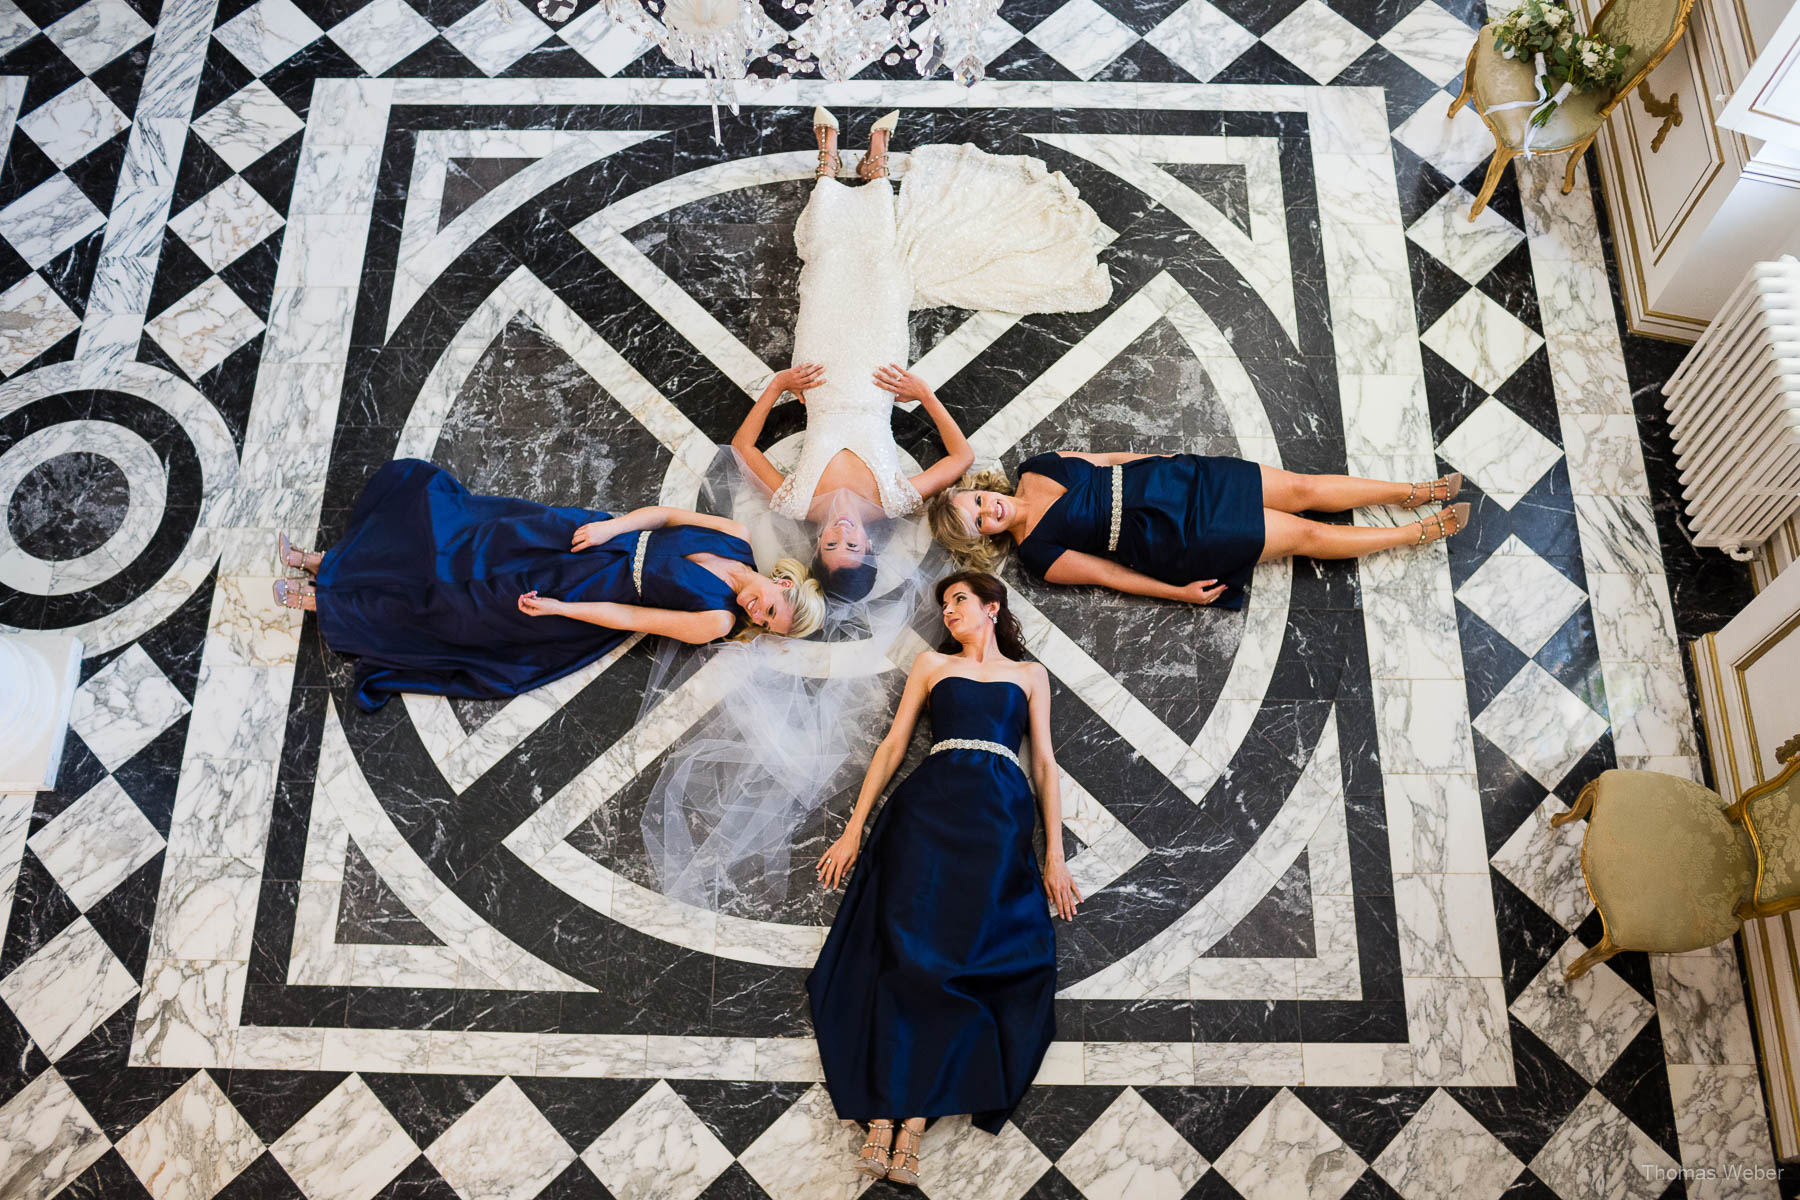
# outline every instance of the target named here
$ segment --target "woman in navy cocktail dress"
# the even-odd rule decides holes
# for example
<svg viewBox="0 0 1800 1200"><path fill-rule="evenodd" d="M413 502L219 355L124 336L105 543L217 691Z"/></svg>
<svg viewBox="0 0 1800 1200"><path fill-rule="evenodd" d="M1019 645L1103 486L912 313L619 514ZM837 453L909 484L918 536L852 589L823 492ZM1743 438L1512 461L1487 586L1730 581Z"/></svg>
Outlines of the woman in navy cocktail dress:
<svg viewBox="0 0 1800 1200"><path fill-rule="evenodd" d="M469 698L508 698L564 676L606 654L635 630L698 644L728 635L740 622L801 637L817 629L823 618L823 595L799 562L782 560L771 579L756 572L743 526L723 518L660 506L615 517L601 511L472 494L448 472L426 461L407 459L386 463L363 489L342 539L324 555L279 544L282 564L316 573L316 587L279 579L274 587L278 603L318 612L321 635L334 652L358 658L354 702L366 711L378 708L394 692L410 691Z"/></svg>
<svg viewBox="0 0 1800 1200"><path fill-rule="evenodd" d="M1257 562L1296 555L1327 559L1360 557L1387 548L1436 540L1467 527L1470 505L1461 503L1405 527L1355 527L1309 520L1295 514L1386 504L1410 509L1451 500L1460 489L1460 474L1408 484L1333 475L1298 474L1231 457L1062 452L1041 453L1021 463L1016 487L999 471L984 471L934 498L929 512L934 534L962 563L991 569L1008 541L1016 543L1022 565L1035 576L1057 584L1093 584L1144 596L1237 608Z"/></svg>
<svg viewBox="0 0 1800 1200"><path fill-rule="evenodd" d="M945 652L922 652L914 662L892 728L873 757L847 828L819 861L820 881L833 888L857 864L807 986L827 1088L840 1118L871 1123L856 1169L902 1183L917 1184L919 1136L929 1117L970 1112L977 1127L997 1134L1032 1080L1054 1035L1055 942L1044 894L1067 919L1080 899L1064 863L1057 770L1051 748L1048 675L1040 664L1026 663L1016 620L1006 609L1004 585L991 575L963 571L940 582L937 591L950 641ZM934 740L930 754L892 794L861 843L867 813L902 761L919 715L929 705ZM1034 786L1046 829L1046 859L1040 874L1033 852ZM1018 749L1029 731L1032 745L1028 773ZM904 1123L888 1157L896 1119Z"/></svg>

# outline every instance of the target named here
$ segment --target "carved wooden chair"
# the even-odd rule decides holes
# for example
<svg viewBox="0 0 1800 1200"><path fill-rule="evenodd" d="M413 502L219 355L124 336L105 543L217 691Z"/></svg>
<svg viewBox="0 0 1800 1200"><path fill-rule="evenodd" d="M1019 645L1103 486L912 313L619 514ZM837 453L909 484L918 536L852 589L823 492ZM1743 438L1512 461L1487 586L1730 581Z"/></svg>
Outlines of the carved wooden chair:
<svg viewBox="0 0 1800 1200"><path fill-rule="evenodd" d="M1563 193L1572 191L1576 166L1611 113L1633 89L1638 88L1684 34L1694 0L1609 0L1595 19L1592 32L1613 43L1631 46L1622 83L1613 92L1597 89L1569 96L1531 140L1531 153L1568 153ZM1493 24L1482 27L1468 56L1461 91L1447 112L1452 116L1469 101L1494 138L1496 146L1483 183L1467 218L1472 221L1485 208L1508 163L1524 152L1532 107L1521 107L1492 112L1496 106L1537 97L1533 62L1505 57L1495 42ZM1678 111L1667 117L1667 123L1680 123Z"/></svg>

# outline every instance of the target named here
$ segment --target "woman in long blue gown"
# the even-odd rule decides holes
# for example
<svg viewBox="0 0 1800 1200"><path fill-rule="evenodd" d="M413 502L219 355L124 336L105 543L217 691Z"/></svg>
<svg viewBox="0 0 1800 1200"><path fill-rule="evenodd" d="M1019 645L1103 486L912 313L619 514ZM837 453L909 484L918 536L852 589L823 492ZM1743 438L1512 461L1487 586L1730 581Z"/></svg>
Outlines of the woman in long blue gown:
<svg viewBox="0 0 1800 1200"><path fill-rule="evenodd" d="M1070 920L1080 899L1063 859L1058 775L1051 746L1049 677L1040 664L1028 663L1003 583L989 574L961 571L938 583L937 594L949 638L944 652L922 651L912 666L892 727L875 753L847 827L817 865L822 885L833 888L857 865L806 987L827 1085L839 1118L871 1123L856 1169L907 1184L917 1184L919 1138L928 1117L971 1112L975 1126L997 1134L1034 1076L1054 1035L1055 942L1044 894ZM868 812L901 763L919 715L928 705L935 741L925 760L895 790L862 840ZM1034 856L1034 785L1045 828L1046 859L1040 874ZM1017 755L1026 732L1031 736L1030 774ZM904 1121L889 1158L895 1119Z"/></svg>
<svg viewBox="0 0 1800 1200"><path fill-rule="evenodd" d="M558 679L601 657L635 631L701 644L728 635L741 620L776 633L804 636L819 628L823 597L800 563L784 559L771 578L757 573L742 525L723 518L666 507L642 508L616 518L603 511L472 494L448 472L426 461L405 459L385 463L365 487L340 541L323 555L280 544L282 564L316 573L316 588L283 579L274 585L278 603L317 611L322 637L335 652L358 659L353 700L363 710L376 710L394 692L410 691L466 698L507 698Z"/></svg>
<svg viewBox="0 0 1800 1200"><path fill-rule="evenodd" d="M983 471L935 497L929 510L933 534L961 563L990 570L1010 541L1027 571L1051 583L1097 585L1151 597L1238 609L1256 563L1298 554L1323 559L1351 558L1406 544L1423 544L1465 529L1471 507L1464 502L1405 526L1356 527L1312 521L1295 514L1307 511L1339 512L1377 504L1413 509L1427 503L1448 503L1460 490L1460 474L1408 484L1338 475L1304 475L1229 457L1059 451L1036 455L1020 464L1016 486L998 471Z"/></svg>

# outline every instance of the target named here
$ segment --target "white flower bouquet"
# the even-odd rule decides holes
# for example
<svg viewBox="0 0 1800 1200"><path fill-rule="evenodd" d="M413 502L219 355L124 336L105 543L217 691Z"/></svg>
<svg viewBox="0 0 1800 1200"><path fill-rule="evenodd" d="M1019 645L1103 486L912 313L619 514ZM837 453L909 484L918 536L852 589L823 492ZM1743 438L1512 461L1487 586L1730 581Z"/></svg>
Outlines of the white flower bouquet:
<svg viewBox="0 0 1800 1200"><path fill-rule="evenodd" d="M1506 58L1534 59L1539 95L1530 118L1532 125L1541 127L1548 121L1559 104L1571 94L1601 87L1616 87L1621 80L1631 47L1576 32L1572 10L1553 0L1525 0L1495 27L1495 41Z"/></svg>

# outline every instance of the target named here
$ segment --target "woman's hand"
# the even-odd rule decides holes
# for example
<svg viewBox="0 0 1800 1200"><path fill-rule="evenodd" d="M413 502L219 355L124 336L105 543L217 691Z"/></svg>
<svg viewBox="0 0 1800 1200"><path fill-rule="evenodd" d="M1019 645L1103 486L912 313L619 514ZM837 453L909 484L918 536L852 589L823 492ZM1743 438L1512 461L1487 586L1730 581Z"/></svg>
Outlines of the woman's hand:
<svg viewBox="0 0 1800 1200"><path fill-rule="evenodd" d="M835 889L845 878L859 855L862 831L860 826L852 825L824 852L816 867L821 886L828 889Z"/></svg>
<svg viewBox="0 0 1800 1200"><path fill-rule="evenodd" d="M518 603L519 610L529 616L559 615L566 612L568 606L562 601L540 597L535 590L519 596Z"/></svg>
<svg viewBox="0 0 1800 1200"><path fill-rule="evenodd" d="M574 533L572 541L572 550L577 552L596 547L612 539L618 532L618 522L615 518L582 524Z"/></svg>
<svg viewBox="0 0 1800 1200"><path fill-rule="evenodd" d="M1179 589L1178 598L1183 601L1198 605L1210 605L1222 596L1227 586L1211 579L1195 581Z"/></svg>
<svg viewBox="0 0 1800 1200"><path fill-rule="evenodd" d="M825 383L824 368L818 363L801 363L776 373L771 382L783 390L793 393L803 404L805 400L804 393Z"/></svg>
<svg viewBox="0 0 1800 1200"><path fill-rule="evenodd" d="M1045 891L1061 917L1066 920L1073 920L1077 906L1083 899L1075 885L1061 856L1047 859L1043 873Z"/></svg>
<svg viewBox="0 0 1800 1200"><path fill-rule="evenodd" d="M895 364L890 364L877 370L873 377L876 386L895 395L896 402L910 400L922 402L932 397L932 390L923 379Z"/></svg>

